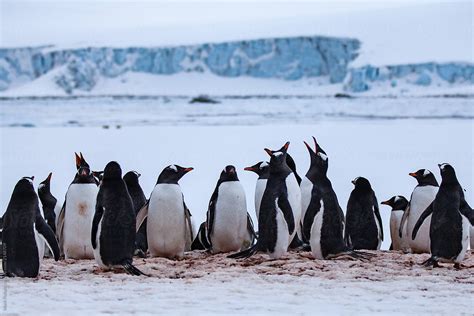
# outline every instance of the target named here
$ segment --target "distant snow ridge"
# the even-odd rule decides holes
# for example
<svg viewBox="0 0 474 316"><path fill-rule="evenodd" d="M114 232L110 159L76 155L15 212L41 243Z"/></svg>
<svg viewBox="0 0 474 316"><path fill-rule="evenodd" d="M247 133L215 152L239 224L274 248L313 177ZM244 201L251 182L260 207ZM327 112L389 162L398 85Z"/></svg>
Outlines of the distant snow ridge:
<svg viewBox="0 0 474 316"><path fill-rule="evenodd" d="M0 49L0 90L5 90L16 84L36 79L54 69L61 68L55 77L55 83L68 93L72 93L76 90L89 91L93 89L100 76L112 78L129 71L156 74L174 74L182 72L209 72L220 76L231 77L246 76L262 78L276 78L288 80L295 80L303 78L324 76L328 77L330 83L342 82L346 75L349 63L356 58L360 43L355 39L320 37L300 37L267 39L200 45L154 48L143 48L137 47L123 48L95 47L79 49L57 50L48 47L34 48Z"/></svg>

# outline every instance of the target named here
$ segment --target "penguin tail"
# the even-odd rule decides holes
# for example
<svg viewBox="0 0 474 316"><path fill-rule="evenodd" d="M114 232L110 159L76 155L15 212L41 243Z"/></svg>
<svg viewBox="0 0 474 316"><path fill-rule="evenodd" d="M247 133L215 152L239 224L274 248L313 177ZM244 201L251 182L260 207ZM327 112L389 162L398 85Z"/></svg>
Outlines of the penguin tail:
<svg viewBox="0 0 474 316"><path fill-rule="evenodd" d="M227 256L227 258L235 259L239 259L248 258L255 254L258 250L258 243L254 244L254 245L247 249L231 255Z"/></svg>
<svg viewBox="0 0 474 316"><path fill-rule="evenodd" d="M144 273L132 264L128 262L125 263L123 263L122 266L125 270L125 271L131 275L138 276L142 275L147 276L149 277L150 276Z"/></svg>

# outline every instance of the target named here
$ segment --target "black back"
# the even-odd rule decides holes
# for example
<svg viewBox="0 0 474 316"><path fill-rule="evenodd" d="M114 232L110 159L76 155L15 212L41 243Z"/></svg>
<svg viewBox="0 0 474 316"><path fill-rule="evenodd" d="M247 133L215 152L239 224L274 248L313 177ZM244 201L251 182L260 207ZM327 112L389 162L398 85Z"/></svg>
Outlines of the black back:
<svg viewBox="0 0 474 316"><path fill-rule="evenodd" d="M338 254L348 249L344 241L343 231L344 229L344 215L338 201L337 196L327 175L328 165L328 158L325 151L323 150L313 137L315 144L315 151L305 142L307 148L310 155L311 164L306 176L313 184L310 203L303 219L302 233L304 242L308 243L310 239L311 229L316 215L321 209L321 201L324 203L324 209L323 219L321 230L320 242L322 254L324 258L332 254Z"/></svg>
<svg viewBox="0 0 474 316"><path fill-rule="evenodd" d="M354 190L352 191L348 202L346 216L346 234L350 239L353 249L361 249L376 250L379 242L377 224L375 217L376 217L382 230L382 223L378 208L378 203L369 181L365 178L359 177L352 181L355 186Z"/></svg>
<svg viewBox="0 0 474 316"><path fill-rule="evenodd" d="M276 245L278 231L277 222L277 209L274 201L278 201L278 206L282 211L288 226L288 230L291 235L295 231L295 225L293 213L288 200L288 193L286 185L286 179L292 172L288 165L286 160L289 143L288 141L282 148L276 151L265 149L266 152L271 156L270 161L270 172L266 187L262 197L259 215L258 224L259 229L257 245L258 250L273 253Z"/></svg>
<svg viewBox="0 0 474 316"><path fill-rule="evenodd" d="M4 215L4 226L2 234L3 243L2 260L3 270L8 276L31 277L37 277L39 270L39 260L38 249L35 238L34 227L46 240L52 249L56 260L59 258L59 248L55 236L51 229L46 223L40 213L38 197L37 196L32 183L33 178L24 177L16 184L6 211Z"/></svg>
<svg viewBox="0 0 474 316"><path fill-rule="evenodd" d="M50 173L46 179L39 184L38 189L38 195L41 202L45 219L47 223L51 228L56 235L56 220L55 207L57 203L57 199L53 196L50 190L50 184L52 173Z"/></svg>
<svg viewBox="0 0 474 316"><path fill-rule="evenodd" d="M407 207L409 202L408 201L404 196L399 195L391 197L389 200L387 200L380 203L391 207L392 209L392 211L400 211L400 210L404 211Z"/></svg>
<svg viewBox="0 0 474 316"><path fill-rule="evenodd" d="M122 176L120 165L117 162L113 161L108 163L104 170L103 180L98 193L95 213L93 221L91 239L94 250L96 247L96 237L99 223L102 219L101 228L101 232L99 237L100 247L100 255L104 264L110 266L116 265L131 264L135 246L135 227L136 223L133 203Z"/></svg>

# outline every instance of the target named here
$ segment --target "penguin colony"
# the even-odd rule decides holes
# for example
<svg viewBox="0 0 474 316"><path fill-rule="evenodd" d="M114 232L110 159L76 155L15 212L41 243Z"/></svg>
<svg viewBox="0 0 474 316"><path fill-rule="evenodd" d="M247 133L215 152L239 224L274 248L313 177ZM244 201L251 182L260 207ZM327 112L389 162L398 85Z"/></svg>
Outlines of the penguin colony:
<svg viewBox="0 0 474 316"><path fill-rule="evenodd" d="M228 258L247 258L258 252L268 254L270 258L278 259L291 250L310 251L316 259L346 258L366 260L375 255L362 250L378 250L384 237L383 227L376 195L368 179L359 176L352 181L354 188L348 201L345 216L327 173L329 164L328 155L313 136L314 149L304 141L310 156L310 166L303 179L298 175L294 161L288 153L289 142L277 150L264 149L269 156L269 162L262 161L244 169L258 174L255 191L255 210L258 221L257 232L247 210L245 193L234 166L228 165L222 171L209 202L206 219L195 234L191 220L191 215L178 181L194 168L171 165L163 169L148 200L139 184L140 173L132 170L123 175L120 165L114 161L109 162L102 171L92 171L82 154L76 154L76 172L67 192L62 206L50 192L51 174L38 186L38 193L34 191L33 177L24 177L16 184L2 222L2 266L6 276L37 277L43 257L83 259L94 259L102 270L123 269L131 275L146 275L133 265L133 256L165 257L171 259L182 259L186 251L205 250L211 253L231 253ZM452 263L458 269L465 256L474 219L474 212L465 199L463 190L451 165L444 163L439 166L442 181L439 185L433 173L425 168L409 174L418 181L410 199L397 195L380 203L391 207L390 226L391 250L416 253L431 253L430 258L422 265L438 267L440 262Z"/></svg>

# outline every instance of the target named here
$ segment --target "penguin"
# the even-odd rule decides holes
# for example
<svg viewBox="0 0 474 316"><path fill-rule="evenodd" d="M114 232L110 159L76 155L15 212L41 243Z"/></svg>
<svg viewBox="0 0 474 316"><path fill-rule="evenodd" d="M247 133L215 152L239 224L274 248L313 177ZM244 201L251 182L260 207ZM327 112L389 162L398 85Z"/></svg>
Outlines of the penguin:
<svg viewBox="0 0 474 316"><path fill-rule="evenodd" d="M252 166L244 168L245 171L251 171L257 174L258 176L255 189L255 198L254 198L256 218L259 219L259 211L262 198L267 182L269 175L269 166L268 162L261 161Z"/></svg>
<svg viewBox="0 0 474 316"><path fill-rule="evenodd" d="M147 239L150 255L153 257L165 257L171 259L180 259L184 257L184 252L191 249L193 234L191 220L191 214L184 200L184 196L178 182L184 175L193 170L193 168L185 168L178 165L168 165L160 174L154 189L146 206L142 208L137 216L137 232L147 217Z"/></svg>
<svg viewBox="0 0 474 316"><path fill-rule="evenodd" d="M122 171L120 166L116 161L111 161L106 165L97 198L90 236L94 257L99 266L104 270L108 270L119 267L123 268L127 272L132 275L143 275L145 274L133 265L133 256L135 248L135 213L133 203L125 183L122 178Z"/></svg>
<svg viewBox="0 0 474 316"><path fill-rule="evenodd" d="M473 250L474 250L474 226L471 226L470 231L470 249Z"/></svg>
<svg viewBox="0 0 474 316"><path fill-rule="evenodd" d="M347 206L345 233L346 243L356 249L379 250L383 239L383 228L377 200L369 181L363 177L358 177L352 181L355 187L349 198Z"/></svg>
<svg viewBox="0 0 474 316"><path fill-rule="evenodd" d="M103 178L103 175L104 171L92 171L92 173L94 177L95 183L99 186Z"/></svg>
<svg viewBox="0 0 474 316"><path fill-rule="evenodd" d="M464 260L469 242L469 234L470 224L474 226L474 211L468 204L465 199L464 192L458 181L454 168L449 163L443 163L438 165L440 170L442 181L434 200L423 212L416 223L411 236L412 240L414 240L423 222L431 215L430 236L431 241L430 245L431 257L421 264L427 266L439 267L438 262L454 263L454 267L457 269L461 268L460 262Z"/></svg>
<svg viewBox="0 0 474 316"><path fill-rule="evenodd" d="M55 210L62 207L57 203L57 199L53 196L50 190L50 184L52 173L49 173L48 177L38 185L38 195L42 205L43 214L46 221L56 235L56 215L57 211Z"/></svg>
<svg viewBox="0 0 474 316"><path fill-rule="evenodd" d="M46 243L54 255L55 261L59 260L60 253L58 243L52 230L41 215L39 205L38 197L33 186L33 181L34 177L24 177L17 182L3 218L4 220L4 225L2 233L2 265L5 275L12 277L28 277L33 278L38 276L42 255L38 246L38 240L35 236L36 233L41 237L41 241Z"/></svg>
<svg viewBox="0 0 474 316"><path fill-rule="evenodd" d="M402 236L402 231L403 227L406 227L407 235L411 237L415 225L422 213L433 201L438 191L439 187L438 183L433 173L426 169L421 169L413 173L408 173L419 182L412 192L409 204L403 215L399 232L399 236ZM424 222L419 231L415 240L408 239L410 250L414 253L430 253L430 227L431 217L426 221Z"/></svg>
<svg viewBox="0 0 474 316"><path fill-rule="evenodd" d="M96 201L99 188L88 164L80 152L80 156L76 154L76 164L77 172L66 193L65 201L59 216L58 222L57 233L62 251L66 259L93 259L94 257L90 236Z"/></svg>
<svg viewBox="0 0 474 316"><path fill-rule="evenodd" d="M147 202L145 195L139 183L139 178L141 174L135 171L129 171L124 175L123 179L126 184L129 193L132 199L134 206L135 213L136 215ZM136 235L136 245L135 254L141 257L145 257L148 247L147 243L146 222L146 218L144 222L140 228Z"/></svg>
<svg viewBox="0 0 474 316"><path fill-rule="evenodd" d="M202 222L200 226L197 234L191 246L191 250L209 250L211 246L207 238L207 235L206 222Z"/></svg>
<svg viewBox="0 0 474 316"><path fill-rule="evenodd" d="M405 252L409 249L409 245L405 227L402 237L399 236L399 230L401 222L404 212L408 205L408 200L403 196L398 195L394 196L388 200L381 202L381 204L390 206L392 208L390 218L390 233L392 242L389 250L401 250Z"/></svg>
<svg viewBox="0 0 474 316"><path fill-rule="evenodd" d="M214 191L209 202L206 221L207 225L207 238L210 244L210 252L215 253L228 252L242 250L251 246L253 241L248 239L249 235L253 235L248 233L249 225L249 216L247 212L246 198L244 189L238 178L236 170L234 166L228 164L221 173Z"/></svg>
<svg viewBox="0 0 474 316"><path fill-rule="evenodd" d="M261 202L258 223L259 230L257 242L253 246L246 250L230 255L229 258L247 258L258 252L267 252L272 259L277 259L286 254L290 243L294 238L296 234L296 224L299 220L299 216L301 212L301 196L296 179L292 171L288 166L286 161L287 151L290 143L288 141L281 149L274 151L266 148L265 150L270 156L270 173L264 193Z"/></svg>

